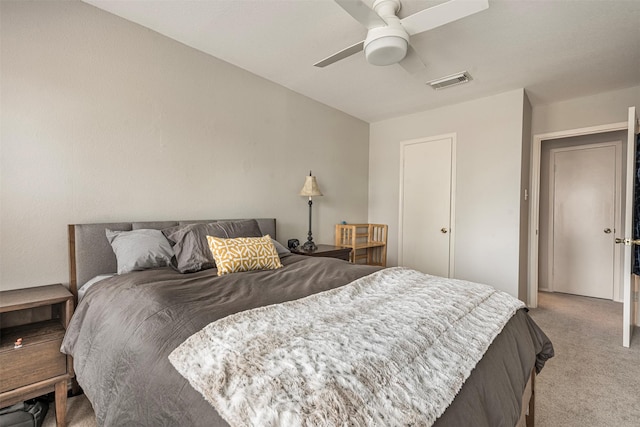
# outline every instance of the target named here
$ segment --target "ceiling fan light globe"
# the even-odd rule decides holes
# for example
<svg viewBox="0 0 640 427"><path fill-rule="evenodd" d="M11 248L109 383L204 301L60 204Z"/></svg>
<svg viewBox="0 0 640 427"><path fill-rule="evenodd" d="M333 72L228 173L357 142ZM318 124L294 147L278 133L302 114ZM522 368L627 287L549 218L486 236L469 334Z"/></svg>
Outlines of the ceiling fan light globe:
<svg viewBox="0 0 640 427"><path fill-rule="evenodd" d="M364 50L367 62L373 65L383 66L395 64L402 60L406 56L407 50L407 42L403 37L387 36L370 41L365 47Z"/></svg>

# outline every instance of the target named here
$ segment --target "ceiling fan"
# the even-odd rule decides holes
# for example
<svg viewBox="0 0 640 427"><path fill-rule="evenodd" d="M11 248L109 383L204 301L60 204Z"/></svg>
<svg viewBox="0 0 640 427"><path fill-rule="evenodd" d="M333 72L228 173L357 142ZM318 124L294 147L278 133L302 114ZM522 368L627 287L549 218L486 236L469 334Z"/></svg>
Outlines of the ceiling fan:
<svg viewBox="0 0 640 427"><path fill-rule="evenodd" d="M324 67L364 50L367 62L373 65L383 66L398 63L410 73L414 73L424 68L424 64L409 43L410 36L430 30L489 8L488 0L451 0L433 7L428 8L401 19L397 15L401 7L401 0L374 0L373 10L360 0L333 0L355 19L368 29L367 36L364 40L346 48L314 64L317 67Z"/></svg>

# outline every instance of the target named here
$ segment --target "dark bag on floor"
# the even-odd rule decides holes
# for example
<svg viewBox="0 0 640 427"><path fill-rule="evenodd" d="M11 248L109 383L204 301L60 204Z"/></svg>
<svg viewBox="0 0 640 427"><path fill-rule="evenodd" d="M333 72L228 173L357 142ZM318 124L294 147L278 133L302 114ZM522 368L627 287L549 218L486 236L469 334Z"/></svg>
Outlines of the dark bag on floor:
<svg viewBox="0 0 640 427"><path fill-rule="evenodd" d="M40 427L42 424L48 409L48 404L40 400L31 400L26 402L22 402L6 408L0 409L0 427Z"/></svg>

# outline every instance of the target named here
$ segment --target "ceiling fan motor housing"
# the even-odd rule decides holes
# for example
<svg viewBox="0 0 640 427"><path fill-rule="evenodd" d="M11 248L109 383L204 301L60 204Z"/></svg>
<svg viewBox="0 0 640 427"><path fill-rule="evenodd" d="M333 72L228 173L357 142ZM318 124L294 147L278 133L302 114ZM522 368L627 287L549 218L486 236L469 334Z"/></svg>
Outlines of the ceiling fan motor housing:
<svg viewBox="0 0 640 427"><path fill-rule="evenodd" d="M401 5L398 0L376 0L373 5L373 9L387 24L387 26L370 28L364 43L364 51L367 62L373 65L385 66L394 64L399 62L406 56L409 39L409 35L402 26L399 19L396 14L400 9Z"/></svg>
<svg viewBox="0 0 640 427"><path fill-rule="evenodd" d="M364 50L367 62L373 65L384 66L399 63L406 55L407 49L408 37L403 37L402 32L391 32L388 27L381 27L370 30L365 41ZM385 34L374 34L381 32ZM377 30L383 30L385 31L375 31Z"/></svg>

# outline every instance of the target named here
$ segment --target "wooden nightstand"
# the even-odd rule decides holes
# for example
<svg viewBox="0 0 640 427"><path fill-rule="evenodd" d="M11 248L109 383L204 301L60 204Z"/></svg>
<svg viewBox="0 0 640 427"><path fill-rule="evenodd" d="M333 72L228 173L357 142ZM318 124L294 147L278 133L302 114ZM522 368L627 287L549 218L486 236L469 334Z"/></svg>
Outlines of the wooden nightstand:
<svg viewBox="0 0 640 427"><path fill-rule="evenodd" d="M55 391L56 422L58 427L66 425L67 383L72 375L71 358L60 352L61 343L73 311L73 296L62 284L0 292L0 407L4 407ZM22 337L22 347L14 348L16 341Z"/></svg>
<svg viewBox="0 0 640 427"><path fill-rule="evenodd" d="M318 244L316 250L311 252L306 251L300 246L297 248L291 250L291 252L295 254L302 255L320 257L328 257L340 259L347 261L349 261L349 257L351 252L351 248L346 248L337 246Z"/></svg>

